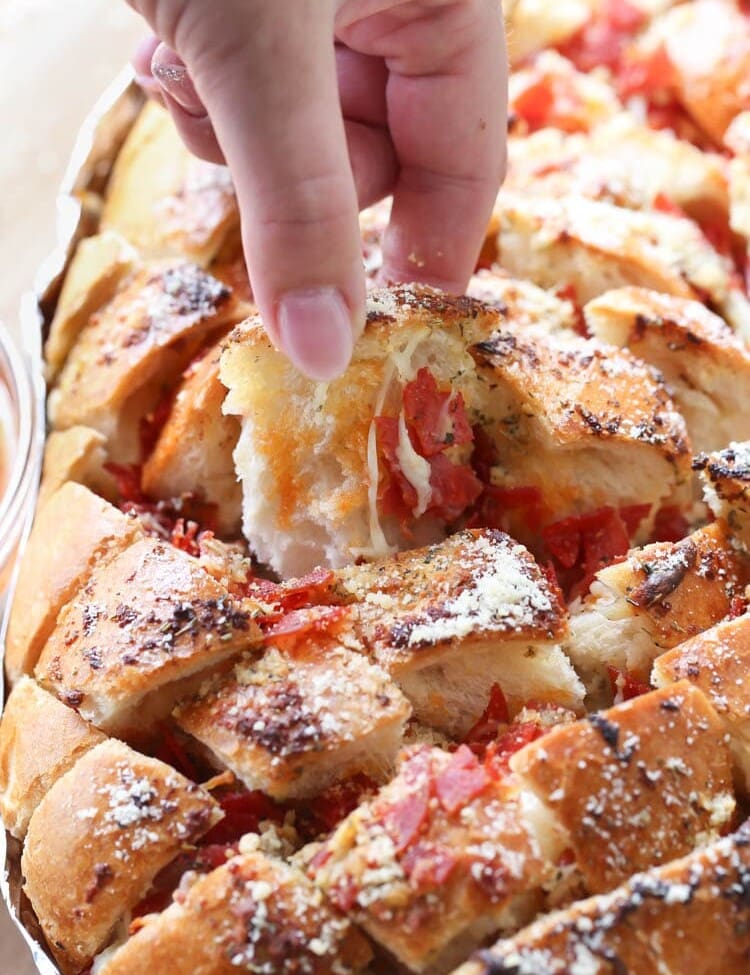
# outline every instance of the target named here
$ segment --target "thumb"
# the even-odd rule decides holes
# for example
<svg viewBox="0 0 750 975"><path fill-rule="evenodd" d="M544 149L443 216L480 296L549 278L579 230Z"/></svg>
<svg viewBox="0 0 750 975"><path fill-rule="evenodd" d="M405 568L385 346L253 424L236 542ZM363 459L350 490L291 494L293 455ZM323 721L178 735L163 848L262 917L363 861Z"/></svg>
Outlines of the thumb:
<svg viewBox="0 0 750 975"><path fill-rule="evenodd" d="M341 373L350 360L354 338L364 323L365 284L358 225L358 204L338 92L333 34L334 0L295 0L270 4L265 0L229 0L219 5L192 0L178 4L181 16L171 19L171 37L162 37L184 59L235 181L242 218L243 243L255 299L271 338L304 374L325 381ZM152 25L159 32L158 10Z"/></svg>

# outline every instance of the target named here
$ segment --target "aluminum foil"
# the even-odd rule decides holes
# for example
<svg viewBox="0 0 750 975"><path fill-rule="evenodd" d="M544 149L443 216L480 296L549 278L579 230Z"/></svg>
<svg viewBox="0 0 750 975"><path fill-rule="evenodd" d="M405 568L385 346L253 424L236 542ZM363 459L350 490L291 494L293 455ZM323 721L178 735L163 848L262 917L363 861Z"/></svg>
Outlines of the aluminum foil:
<svg viewBox="0 0 750 975"><path fill-rule="evenodd" d="M39 270L31 290L21 299L20 318L23 352L30 363L42 424L45 413L42 348L67 268L79 240L96 231L101 201L114 160L143 103L143 97L133 80L132 71L128 69L117 77L97 102L81 128L59 193L57 204L57 247ZM61 975L44 946L44 938L28 901L23 893L20 863L22 845L0 827L0 858L3 864L0 889L11 916L31 952L40 975ZM28 510L0 626L0 656L4 656L9 608L12 602L21 557L31 526L34 510ZM41 469L43 437L38 437L39 449L33 463L37 481ZM0 666L0 701L4 701L3 670Z"/></svg>

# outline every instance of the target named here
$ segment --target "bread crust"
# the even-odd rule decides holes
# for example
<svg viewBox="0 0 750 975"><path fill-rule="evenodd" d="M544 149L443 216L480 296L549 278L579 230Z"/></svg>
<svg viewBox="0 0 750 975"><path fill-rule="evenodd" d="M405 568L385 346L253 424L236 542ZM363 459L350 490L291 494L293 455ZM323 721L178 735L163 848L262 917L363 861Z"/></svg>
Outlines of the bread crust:
<svg viewBox="0 0 750 975"><path fill-rule="evenodd" d="M0 815L5 826L14 837L23 839L33 812L55 782L73 766L83 754L105 740L105 736L87 723L74 711L43 690L31 678L23 677L14 687L6 702L0 727Z"/></svg>
<svg viewBox="0 0 750 975"><path fill-rule="evenodd" d="M46 440L42 475L37 506L42 506L65 482L72 481L80 484L109 501L117 500L117 492L114 479L104 468L106 461L106 438L99 432L87 427L75 426L63 431L52 432Z"/></svg>
<svg viewBox="0 0 750 975"><path fill-rule="evenodd" d="M745 893L750 872L750 837L745 826L740 831L671 864L635 876L613 894L591 898L568 909L542 919L513 938L496 944L456 971L455 975L569 975L578 970L595 975L618 975L625 970L632 975L651 975L658 971L704 975L745 975L750 947L750 911Z"/></svg>
<svg viewBox="0 0 750 975"><path fill-rule="evenodd" d="M559 726L512 757L510 766L552 811L569 834L570 844L589 893L610 891L637 871L674 860L718 835L731 821L735 806L730 758L724 739L724 727L705 696L686 681L594 714L573 725Z"/></svg>
<svg viewBox="0 0 750 975"><path fill-rule="evenodd" d="M147 918L138 932L101 967L100 975L130 975L134 972L149 970L165 975L235 975L236 971L272 972L276 975L296 975L299 971L315 975L352 975L363 970L373 956L367 942L347 919L333 911L320 894L298 870L255 852L233 858L228 864L195 881L187 891L179 894L174 904L158 916Z"/></svg>
<svg viewBox="0 0 750 975"><path fill-rule="evenodd" d="M200 567L198 560L156 539L147 538L137 542L106 564L62 611L37 664L35 676L45 686L98 727L111 733L142 731L171 710L170 687L259 644L261 635L254 618L260 611L256 602L232 598L224 587Z"/></svg>
<svg viewBox="0 0 750 975"><path fill-rule="evenodd" d="M207 793L163 763L142 755L112 739L93 748L54 784L31 817L22 859L24 889L33 906L49 944L64 975L78 973L106 945L119 921L142 899L157 873L184 848L197 840L222 817L217 805Z"/></svg>
<svg viewBox="0 0 750 975"><path fill-rule="evenodd" d="M10 614L5 656L6 672L12 682L32 672L63 608L89 580L95 566L113 557L143 535L137 520L125 515L81 485L68 481L38 511L25 552Z"/></svg>

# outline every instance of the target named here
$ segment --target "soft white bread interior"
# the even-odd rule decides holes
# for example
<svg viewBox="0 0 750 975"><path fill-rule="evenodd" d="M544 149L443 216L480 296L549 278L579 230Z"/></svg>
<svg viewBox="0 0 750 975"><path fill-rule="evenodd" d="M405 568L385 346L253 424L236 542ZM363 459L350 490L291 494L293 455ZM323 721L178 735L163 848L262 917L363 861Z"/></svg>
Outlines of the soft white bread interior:
<svg viewBox="0 0 750 975"><path fill-rule="evenodd" d="M553 873L551 864L562 849L562 837L551 831L544 851L525 820L523 800L512 781L493 779L466 746L453 753L423 746L407 753L397 777L344 820L311 863L309 871L332 903L346 911L371 937L410 972L444 973L494 931L516 928L535 913L543 884Z"/></svg>
<svg viewBox="0 0 750 975"><path fill-rule="evenodd" d="M157 258L179 256L208 267L220 251L227 238L235 234L239 226L239 210L228 170L197 158L185 147L168 113L153 101L148 101L118 154L109 182L101 220L102 228L116 231L133 244L145 256Z"/></svg>
<svg viewBox="0 0 750 975"><path fill-rule="evenodd" d="M54 783L77 762L82 755L103 741L105 736L87 723L73 710L64 705L29 678L24 677L14 687L6 702L0 727L0 815L7 830L18 839L24 838L32 814Z"/></svg>
<svg viewBox="0 0 750 975"><path fill-rule="evenodd" d="M114 478L105 468L107 461L106 438L99 432L85 426L73 426L64 431L53 432L48 436L45 447L42 476L37 503L41 507L65 482L72 481L82 485L102 497L111 501L117 499L117 490Z"/></svg>
<svg viewBox="0 0 750 975"><path fill-rule="evenodd" d="M240 534L241 511L241 490L232 460L232 454L239 437L239 424L236 418L221 413L226 390L219 380L219 359L222 347L220 341L188 368L173 396L166 421L143 467L142 488L148 496L159 499L175 498L188 494L214 507L216 514L216 526L221 534L236 537Z"/></svg>
<svg viewBox="0 0 750 975"><path fill-rule="evenodd" d="M481 269L471 278L467 290L469 296L492 306L508 321L519 327L537 325L550 332L574 330L577 324L577 312L571 302L558 297L553 293L524 280L512 278L498 267Z"/></svg>
<svg viewBox="0 0 750 975"><path fill-rule="evenodd" d="M736 618L729 618L662 655L656 660L653 670L653 682L663 688L676 681L689 680L705 694L726 726L744 792L750 794L750 645L750 615L746 613Z"/></svg>
<svg viewBox="0 0 750 975"><path fill-rule="evenodd" d="M653 975L657 973L704 975L745 975L750 944L750 908L746 894L748 873L750 869L750 832L745 825L735 834L721 839L677 861L636 875L611 894L591 898L562 911L546 916L512 938L506 939L483 951L456 971L455 975L585 975L618 975L621 971L634 975Z"/></svg>
<svg viewBox="0 0 750 975"><path fill-rule="evenodd" d="M135 752L122 743L113 740L101 743L87 753L52 786L31 817L22 860L24 890L32 904L53 953L64 975L77 975L111 939L118 924L145 895L157 873L180 853L186 844L194 843L222 817L218 806L209 794L163 763Z"/></svg>
<svg viewBox="0 0 750 975"><path fill-rule="evenodd" d="M686 422L694 451L708 451L720 449L733 440L743 440L750 437L750 417L748 413L746 391L750 383L750 354L744 342L732 332L725 322L700 303L641 289L627 288L606 293L588 304L584 311L589 328L596 337L611 344L628 347L634 354L657 368L663 374L676 405Z"/></svg>
<svg viewBox="0 0 750 975"><path fill-rule="evenodd" d="M573 36L587 24L596 6L595 0L561 0L553 5L547 3L542 0L518 0L506 14L506 24L511 62L515 64L522 62L530 55L549 47L553 48Z"/></svg>
<svg viewBox="0 0 750 975"><path fill-rule="evenodd" d="M746 552L750 553L750 441L732 442L725 448L716 452L698 456L693 465L699 471L705 500L716 517L726 522L733 537Z"/></svg>
<svg viewBox="0 0 750 975"><path fill-rule="evenodd" d="M355 975L366 967L373 956L367 941L345 917L334 910L301 872L282 862L256 853L245 853L196 881L163 913L146 917L140 929L118 950L101 960L96 975L131 975L135 972L149 970L160 975L231 975L239 971L280 975Z"/></svg>
<svg viewBox="0 0 750 975"><path fill-rule="evenodd" d="M308 634L288 648L271 643L258 659L247 658L236 664L232 673L202 687L196 697L179 705L175 713L178 725L204 745L215 764L231 770L251 791L259 790L279 800L317 795L333 783L353 774L363 773L382 782L393 769L412 707L384 671L332 639Z"/></svg>
<svg viewBox="0 0 750 975"><path fill-rule="evenodd" d="M10 613L6 644L5 661L6 672L12 683L25 673L31 673L62 609L89 580L95 565L107 561L143 535L139 523L79 484L68 482L52 495L38 511L24 555Z"/></svg>
<svg viewBox="0 0 750 975"><path fill-rule="evenodd" d="M742 595L748 576L748 567L734 548L724 523L717 522L692 533L678 543L655 543L631 551L625 560L598 571L586 598L572 606L569 637L564 644L564 648L587 687L589 705L601 706L612 703L611 667L643 683L648 681L652 662L661 653L706 630L724 618L730 610L733 598Z"/></svg>
<svg viewBox="0 0 750 975"><path fill-rule="evenodd" d="M578 869L590 893L610 891L636 871L668 862L719 836L730 826L735 808L731 760L722 723L703 693L685 681L593 714L576 724L558 726L514 755L509 764L521 780L547 806L567 832Z"/></svg>
<svg viewBox="0 0 750 975"><path fill-rule="evenodd" d="M235 598L190 555L151 537L134 543L93 574L89 585L81 589L64 607L37 663L35 674L38 681L98 727L110 733L136 734L146 731L152 723L168 715L188 679L200 680L202 673L259 644L261 637L255 618L262 611L255 601Z"/></svg>
<svg viewBox="0 0 750 975"><path fill-rule="evenodd" d="M203 344L245 316L248 307L237 300L226 286L194 265L177 260L142 264L121 285L111 300L87 321L71 349L48 399L48 414L54 430L82 424L93 428L107 436L109 457L119 462L137 462L142 459L141 422L162 400L165 392L174 385Z"/></svg>
<svg viewBox="0 0 750 975"><path fill-rule="evenodd" d="M438 545L402 553L376 563L340 569L334 577L337 596L353 603L352 632L358 643L392 676L412 703L417 719L456 738L464 735L480 717L488 701L493 684L499 683L514 714L531 698L577 711L582 707L583 687L559 645L567 633L567 616L561 596L525 548L497 530L465 530Z"/></svg>

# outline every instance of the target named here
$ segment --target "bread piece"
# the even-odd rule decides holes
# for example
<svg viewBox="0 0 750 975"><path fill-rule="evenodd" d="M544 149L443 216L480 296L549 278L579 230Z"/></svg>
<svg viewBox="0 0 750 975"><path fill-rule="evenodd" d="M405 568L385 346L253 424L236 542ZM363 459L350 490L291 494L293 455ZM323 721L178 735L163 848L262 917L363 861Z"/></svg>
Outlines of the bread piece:
<svg viewBox="0 0 750 975"><path fill-rule="evenodd" d="M750 615L745 614L735 619L727 619L708 630L676 647L656 660L653 671L655 685L665 687L671 683L685 679L690 681L705 694L724 723L731 737L731 747L744 784L744 791L750 791L750 638Z"/></svg>
<svg viewBox="0 0 750 975"><path fill-rule="evenodd" d="M73 347L49 397L49 417L55 430L80 424L92 427L107 436L110 458L124 463L141 460L140 422L161 399L165 389L175 382L206 340L242 317L246 307L237 302L226 287L193 264L163 262L142 267L127 280L111 301L89 320Z"/></svg>
<svg viewBox="0 0 750 975"><path fill-rule="evenodd" d="M506 19L510 59L512 64L520 63L531 54L549 47L554 47L569 39L586 25L596 7L596 0L561 0L553 4L540 0L517 0Z"/></svg>
<svg viewBox="0 0 750 975"><path fill-rule="evenodd" d="M0 815L5 826L14 837L23 839L33 812L55 782L76 763L81 756L104 740L104 736L88 724L74 711L43 690L31 679L23 677L14 687L6 703L0 725Z"/></svg>
<svg viewBox="0 0 750 975"><path fill-rule="evenodd" d="M588 890L595 894L613 889L636 871L668 862L717 837L731 822L735 807L729 752L725 744L723 725L704 695L685 681L591 715L576 724L559 726L511 757L511 768L551 811L567 831L576 862Z"/></svg>
<svg viewBox="0 0 750 975"><path fill-rule="evenodd" d="M471 728L485 709L493 684L499 683L514 713L532 698L575 710L581 709L583 688L559 645L567 632L566 612L560 596L525 548L497 530L459 532L437 546L405 553L377 563L341 569L336 575L336 590L340 598L355 601L352 627L358 641L403 689L420 721L459 739Z"/></svg>
<svg viewBox="0 0 750 975"><path fill-rule="evenodd" d="M91 750L54 784L31 817L22 859L24 887L63 975L76 975L112 938L117 925L144 896L159 871L222 818L219 808L210 795L162 762L140 755L118 741L106 741Z"/></svg>
<svg viewBox="0 0 750 975"><path fill-rule="evenodd" d="M493 780L466 746L451 754L432 747L417 748L406 757L398 776L373 799L363 804L343 821L311 862L309 871L332 903L349 914L376 941L411 972L444 973L495 930L513 930L534 915L543 884L552 874L551 862L562 852L562 838L554 829L546 831L546 848L542 849L526 818L525 801L510 779Z"/></svg>
<svg viewBox="0 0 750 975"><path fill-rule="evenodd" d="M733 333L723 320L709 311L701 303L635 288L625 288L604 294L586 306L585 313L588 326L595 336L614 345L626 346L635 354L661 371L678 408L685 419L693 448L698 452L720 449L733 439L750 438L750 418L746 409L747 393L750 388L750 353L742 340Z"/></svg>
<svg viewBox="0 0 750 975"><path fill-rule="evenodd" d="M163 913L145 918L143 925L116 953L104 960L97 975L125 975L148 970L163 975L232 975L241 972L289 975L354 975L366 967L372 956L368 943L351 924L326 904L322 896L298 870L256 852L239 856L206 876L200 878Z"/></svg>
<svg viewBox="0 0 750 975"><path fill-rule="evenodd" d="M724 449L710 454L697 457L693 466L700 472L705 500L716 517L725 520L729 526L730 532L746 552L750 552L750 440L741 443L733 442Z"/></svg>
<svg viewBox="0 0 750 975"><path fill-rule="evenodd" d="M636 876L611 894L595 897L543 918L514 937L480 952L454 975L616 975L653 975L657 972L673 975L745 975L750 948L750 907L745 893L750 865L750 835L746 825L739 832L675 862Z"/></svg>
<svg viewBox="0 0 750 975"><path fill-rule="evenodd" d="M604 506L655 505L690 483L690 450L685 428L660 377L630 353L573 335L549 334L533 328L500 330L492 338L471 349L478 362L492 370L492 423L485 428L496 448L497 462L491 473L492 484L500 488L533 487L540 491L539 517L544 524ZM512 528L525 541L522 524Z"/></svg>
<svg viewBox="0 0 750 975"><path fill-rule="evenodd" d="M81 240L65 275L61 291L44 348L48 378L52 381L63 366L70 350L91 317L111 299L124 279L128 277L138 264L137 252L117 233L105 232Z"/></svg>
<svg viewBox="0 0 750 975"><path fill-rule="evenodd" d="M589 695L588 703L599 706L612 703L612 691L608 668L613 667L643 682L648 682L652 661L663 652L708 629L727 615L733 597L741 594L747 579L747 567L734 549L725 526L718 522L698 530L677 543L656 543L632 550L626 560L606 567L598 572L588 595L571 612L569 638L563 646L586 685Z"/></svg>
<svg viewBox="0 0 750 975"><path fill-rule="evenodd" d="M179 706L174 714L181 728L199 740L219 766L229 768L252 791L257 789L279 800L315 796L337 781L360 771L381 781L393 767L411 709L408 702L384 671L333 641L312 634L287 651L271 644L259 659L247 658L236 665L232 674L202 688L196 698Z"/></svg>
<svg viewBox="0 0 750 975"><path fill-rule="evenodd" d="M87 582L95 566L113 557L143 535L139 523L80 485L68 481L38 511L23 558L10 614L6 644L5 667L10 680L14 683L22 674L31 673L62 609Z"/></svg>
<svg viewBox="0 0 750 975"><path fill-rule="evenodd" d="M519 327L538 325L550 332L574 330L577 324L577 313L571 302L557 297L552 293L523 280L511 278L496 266L490 269L481 269L471 278L467 290L468 295L493 307L508 321Z"/></svg>
<svg viewBox="0 0 750 975"><path fill-rule="evenodd" d="M567 196L561 199L517 194L503 190L498 197L494 213L499 226L497 241L499 261L509 273L527 277L542 287L555 287L564 284L573 285L580 301L585 303L614 288L630 285L651 289L687 299L707 298L743 337L749 336L747 300L735 289L731 263L718 255L693 221L663 213L636 211L577 196Z"/></svg>
<svg viewBox="0 0 750 975"><path fill-rule="evenodd" d="M587 135L570 135L555 129L544 129L527 138L511 138L509 145L509 175L505 185L512 190L551 197L580 196L632 209L650 209L666 200L694 219L715 226L726 226L729 216L729 197L724 162L720 157L704 152L668 131L658 131L637 122L630 113L620 112L598 125Z"/></svg>
<svg viewBox="0 0 750 975"><path fill-rule="evenodd" d="M222 347L220 342L188 368L175 395L167 420L161 431L155 447L144 464L142 479L143 490L151 497L168 499L190 494L215 507L217 528L222 535L239 536L241 516L241 489L233 466L232 453L239 437L240 428L236 418L222 414L222 405L227 391L219 379L219 359Z"/></svg>
<svg viewBox="0 0 750 975"><path fill-rule="evenodd" d="M102 730L112 733L143 731L170 712L186 681L260 643L260 632L252 617L261 611L254 601L235 599L188 554L149 537L131 546L93 574L91 580L62 611L38 662L35 673L40 682Z"/></svg>
<svg viewBox="0 0 750 975"><path fill-rule="evenodd" d="M106 438L99 432L85 426L73 426L64 431L53 432L48 436L45 447L43 469L38 501L40 508L67 481L75 482L110 500L115 500L117 493L114 478L103 468L107 460Z"/></svg>
<svg viewBox="0 0 750 975"><path fill-rule="evenodd" d="M132 243L146 257L182 257L208 267L228 237L239 227L239 212L228 169L194 157L184 145L168 113L154 102L147 102L118 155L108 185L101 221L102 228L115 230Z"/></svg>
<svg viewBox="0 0 750 975"><path fill-rule="evenodd" d="M429 506L437 502L430 464L415 451L404 426L399 449L418 502L407 516L408 536L395 516L382 516L377 498L384 476L375 417L399 417L404 386L415 379L422 367L428 368L441 391L450 392L454 404L461 393L469 423L476 422L487 397L468 349L470 343L489 336L499 321L498 313L467 298L452 298L431 290L412 286L371 293L367 327L355 347L352 363L343 377L323 385L304 378L270 342L258 318L250 319L232 333L221 361L221 381L230 389L224 411L241 418L242 430L234 461L243 485L243 528L258 557L284 576L302 575L317 565L341 566L360 556L374 558L402 548L439 540L445 533L445 520L430 516ZM449 449L451 463L466 464L473 448L468 442Z"/></svg>
<svg viewBox="0 0 750 975"><path fill-rule="evenodd" d="M742 5L731 0L695 0L687 4L679 4L655 20L636 48L636 54L648 54L663 45L672 67L672 88L680 103L715 144L720 146L729 125L737 114L750 107L746 83L750 68L750 29Z"/></svg>

